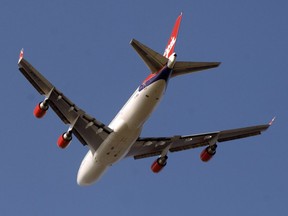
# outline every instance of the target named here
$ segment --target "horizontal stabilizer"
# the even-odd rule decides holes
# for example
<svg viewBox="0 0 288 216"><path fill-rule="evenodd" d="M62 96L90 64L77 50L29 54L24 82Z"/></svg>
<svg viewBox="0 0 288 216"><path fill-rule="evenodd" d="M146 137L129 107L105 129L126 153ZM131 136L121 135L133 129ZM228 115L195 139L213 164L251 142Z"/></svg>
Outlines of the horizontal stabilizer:
<svg viewBox="0 0 288 216"><path fill-rule="evenodd" d="M173 71L171 75L171 77L173 77L189 73L195 72L212 68L218 67L221 63L219 62L183 62L179 61L181 62L176 62L174 66Z"/></svg>
<svg viewBox="0 0 288 216"><path fill-rule="evenodd" d="M134 39L132 39L130 43L135 50L136 50L139 55L143 60L152 73L156 73L166 65L168 61L168 59L163 56L155 51L146 46L138 41Z"/></svg>
<svg viewBox="0 0 288 216"><path fill-rule="evenodd" d="M136 40L132 39L130 43L132 46L134 48L145 63L152 73L156 73L160 70L166 65L167 65L168 59L155 51ZM220 65L220 62L182 62L180 61L175 63L171 76L172 77L173 77L185 74L199 71L217 67Z"/></svg>

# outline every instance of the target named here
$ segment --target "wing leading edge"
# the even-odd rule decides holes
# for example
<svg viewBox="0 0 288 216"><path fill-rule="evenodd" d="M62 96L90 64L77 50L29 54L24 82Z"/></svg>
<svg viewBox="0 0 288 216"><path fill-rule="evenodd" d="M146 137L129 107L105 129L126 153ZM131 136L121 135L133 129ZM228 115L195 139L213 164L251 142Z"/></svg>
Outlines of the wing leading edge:
<svg viewBox="0 0 288 216"><path fill-rule="evenodd" d="M109 134L114 131L101 122L94 118L90 116L84 111L78 107L71 101L61 92L57 89L39 72L23 57L23 51L22 49L20 56L18 64L20 71L41 95L45 95L45 99L49 105L55 112L59 117L65 124L69 124L73 134L76 136L83 145L88 145L93 152L97 150L101 143L107 138Z"/></svg>
<svg viewBox="0 0 288 216"><path fill-rule="evenodd" d="M271 125L269 122L269 124L247 127L235 129L219 131L207 133L191 135L184 136L162 137L155 137L139 138L132 147L126 157L135 157L133 158L138 159L160 155L167 149L171 152L175 152L209 145L211 141L215 142L214 144L219 142L223 142L232 140L244 138L252 136L259 135L264 131L268 129Z"/></svg>

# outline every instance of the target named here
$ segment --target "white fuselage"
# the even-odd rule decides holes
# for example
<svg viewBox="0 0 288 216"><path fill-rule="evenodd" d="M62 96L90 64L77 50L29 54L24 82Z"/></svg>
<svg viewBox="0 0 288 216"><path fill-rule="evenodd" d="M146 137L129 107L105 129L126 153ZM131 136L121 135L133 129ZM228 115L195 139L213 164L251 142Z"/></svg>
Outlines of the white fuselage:
<svg viewBox="0 0 288 216"><path fill-rule="evenodd" d="M131 147L140 135L143 125L158 104L166 89L166 82L164 79L160 79L141 90L137 89L109 125L109 126L113 131L104 141L97 150L96 152L88 151L82 162L77 175L77 183L80 185L89 185L98 180L108 167L125 157Z"/></svg>

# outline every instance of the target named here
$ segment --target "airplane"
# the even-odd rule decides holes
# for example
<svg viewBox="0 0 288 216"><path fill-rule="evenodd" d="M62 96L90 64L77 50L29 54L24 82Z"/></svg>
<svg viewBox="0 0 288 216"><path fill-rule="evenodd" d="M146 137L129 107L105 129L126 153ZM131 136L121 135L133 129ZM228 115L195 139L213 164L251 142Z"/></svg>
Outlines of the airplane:
<svg viewBox="0 0 288 216"><path fill-rule="evenodd" d="M201 147L205 147L199 156L203 162L208 162L216 153L217 143L258 135L269 128L272 124L275 118L270 123L266 124L234 129L197 134L182 136L160 137L141 137L141 131L144 124L160 101L164 94L170 79L182 75L203 70L214 68L219 66L221 62L198 62L176 61L177 56L174 50L182 17L182 12L177 18L167 45L163 55L162 55L133 38L130 43L150 70L150 73L139 86L108 126L97 119L89 115L77 106L53 85L24 58L24 53L23 48L20 52L18 64L20 71L39 93L44 96L44 100L37 105L34 110L35 117L42 118L50 107L68 127L67 131L60 135L57 143L60 148L64 149L70 144L73 134L84 146L88 146L89 150L82 161L77 174L77 183L81 186L90 185L98 181L107 169L112 165L124 158L131 157L138 159L150 157L157 157L151 165L151 169L154 173L158 173L166 166L169 153Z"/></svg>

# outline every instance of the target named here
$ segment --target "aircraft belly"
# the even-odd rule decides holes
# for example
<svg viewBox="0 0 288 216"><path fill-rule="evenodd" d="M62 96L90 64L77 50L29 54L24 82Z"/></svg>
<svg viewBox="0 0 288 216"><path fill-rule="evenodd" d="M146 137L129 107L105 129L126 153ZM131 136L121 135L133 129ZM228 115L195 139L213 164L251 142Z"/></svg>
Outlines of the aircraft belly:
<svg viewBox="0 0 288 216"><path fill-rule="evenodd" d="M127 129L129 128L126 128L121 131L115 132L114 132L105 140L94 154L94 158L96 163L100 163L104 164L111 165L115 163L125 157L130 148L134 143L139 136L141 131L141 129L133 130Z"/></svg>
<svg viewBox="0 0 288 216"><path fill-rule="evenodd" d="M114 132L105 140L94 154L90 151L87 153L82 162L78 172L77 181L79 185L88 185L93 183L99 179L110 166L125 157L131 147L139 136L141 130L131 131L127 127L123 127L123 131Z"/></svg>
<svg viewBox="0 0 288 216"><path fill-rule="evenodd" d="M143 125L159 102L165 91L166 83L164 80L160 80L139 91L137 90L115 118L110 124L109 126L113 131L104 141L94 154L89 150L82 162L78 172L77 181L79 185L88 185L98 180L107 169L110 166L126 156L131 147L140 135Z"/></svg>
<svg viewBox="0 0 288 216"><path fill-rule="evenodd" d="M131 147L139 136L141 132L143 125L150 115L154 109L165 92L166 84L165 80L159 80L148 87L140 91L136 91L125 106L121 110L114 120L110 124L109 126L114 132L110 134L108 138L104 141L95 153L95 157L96 161L107 164L112 164L125 157Z"/></svg>
<svg viewBox="0 0 288 216"><path fill-rule="evenodd" d="M149 117L153 111L160 101L165 91L166 87L166 83L164 80L160 80L150 85L134 95L131 101L120 111L121 116L122 120L123 118L131 128L141 128L145 122Z"/></svg>

